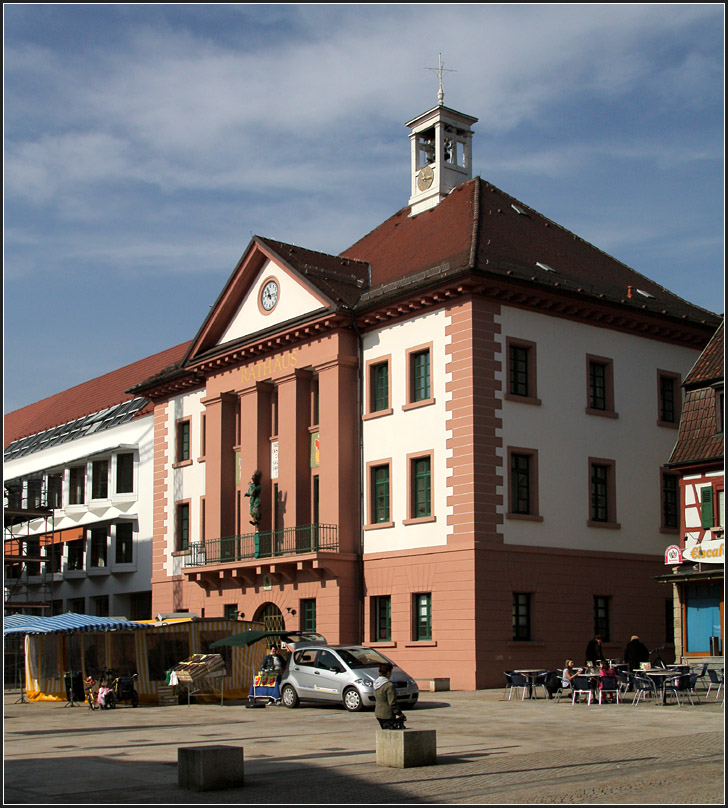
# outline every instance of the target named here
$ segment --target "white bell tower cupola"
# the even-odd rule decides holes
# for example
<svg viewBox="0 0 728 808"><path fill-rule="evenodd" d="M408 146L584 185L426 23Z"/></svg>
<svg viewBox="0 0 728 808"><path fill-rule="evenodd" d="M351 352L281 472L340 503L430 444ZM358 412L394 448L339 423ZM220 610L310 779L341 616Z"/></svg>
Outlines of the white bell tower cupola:
<svg viewBox="0 0 728 808"><path fill-rule="evenodd" d="M422 114L406 124L411 129L411 195L409 201L411 217L435 206L455 187L472 178L472 126L478 119L456 111L445 106L442 85L443 64L441 58L438 70L440 82L437 106Z"/></svg>

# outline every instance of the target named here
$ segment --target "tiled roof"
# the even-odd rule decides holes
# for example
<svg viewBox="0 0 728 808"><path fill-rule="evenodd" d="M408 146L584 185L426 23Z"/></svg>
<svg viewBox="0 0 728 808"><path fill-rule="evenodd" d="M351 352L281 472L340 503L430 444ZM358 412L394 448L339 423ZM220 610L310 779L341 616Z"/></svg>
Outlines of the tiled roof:
<svg viewBox="0 0 728 808"><path fill-rule="evenodd" d="M4 444L5 448L14 441L69 422L83 416L98 412L113 405L132 399L134 395L126 392L135 384L177 362L184 356L188 343L184 343L148 357L44 399L4 415Z"/></svg>
<svg viewBox="0 0 728 808"><path fill-rule="evenodd" d="M716 332L689 373L684 383L685 391L685 400L682 411L678 438L669 461L671 465L691 464L703 461L722 459L724 455L724 432L718 432L718 404L715 385L722 383L724 376L723 351L723 339L724 327L722 321Z"/></svg>
<svg viewBox="0 0 728 808"><path fill-rule="evenodd" d="M684 383L687 386L694 386L704 384L711 384L724 378L724 324L722 320L719 327L687 376Z"/></svg>
<svg viewBox="0 0 728 808"><path fill-rule="evenodd" d="M409 208L403 209L342 253L346 257L371 263L371 290L361 302L375 298L378 290L438 266L453 270L470 267L479 274L595 297L605 301L697 323L719 324L716 315L686 301L622 263L480 178L475 178L457 187L438 206L409 218Z"/></svg>
<svg viewBox="0 0 728 808"><path fill-rule="evenodd" d="M369 285L369 269L367 263L306 249L302 247L286 244L266 238L258 237L258 241L265 245L293 269L303 276L335 303L351 307L357 302L361 294Z"/></svg>

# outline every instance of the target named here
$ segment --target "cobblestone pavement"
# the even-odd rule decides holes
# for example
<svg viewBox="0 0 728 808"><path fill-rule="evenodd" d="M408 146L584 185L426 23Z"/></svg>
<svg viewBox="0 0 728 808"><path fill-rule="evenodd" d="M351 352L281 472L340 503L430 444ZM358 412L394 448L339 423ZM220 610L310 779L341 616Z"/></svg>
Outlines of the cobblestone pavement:
<svg viewBox="0 0 728 808"><path fill-rule="evenodd" d="M91 711L84 707L69 708L62 703L15 704L17 694L5 694L5 804L171 804L267 803L272 804L409 803L432 804L724 804L724 712L721 701L694 705L573 705L567 701L506 701L501 690L476 692L423 693L419 707L408 712L410 729L436 729L438 764L420 768L394 769L377 766L374 751L376 721L370 712L351 714L339 707L303 706L293 711L280 707L249 710L242 704L198 704L169 707L120 707L112 711ZM246 780L242 787L201 793L182 790L177 783L177 749L183 745L224 744L244 747Z"/></svg>

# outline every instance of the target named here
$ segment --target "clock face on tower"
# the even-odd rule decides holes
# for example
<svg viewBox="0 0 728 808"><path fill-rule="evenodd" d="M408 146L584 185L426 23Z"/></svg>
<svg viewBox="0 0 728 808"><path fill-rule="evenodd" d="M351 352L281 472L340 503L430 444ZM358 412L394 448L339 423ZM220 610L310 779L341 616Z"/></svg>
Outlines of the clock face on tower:
<svg viewBox="0 0 728 808"><path fill-rule="evenodd" d="M279 295L278 283L272 279L266 282L263 287L261 292L260 301L262 308L267 312L271 311L275 306L278 301Z"/></svg>
<svg viewBox="0 0 728 808"><path fill-rule="evenodd" d="M417 177L417 183L419 190L424 191L430 188L434 179L434 173L432 168L428 165L421 169Z"/></svg>

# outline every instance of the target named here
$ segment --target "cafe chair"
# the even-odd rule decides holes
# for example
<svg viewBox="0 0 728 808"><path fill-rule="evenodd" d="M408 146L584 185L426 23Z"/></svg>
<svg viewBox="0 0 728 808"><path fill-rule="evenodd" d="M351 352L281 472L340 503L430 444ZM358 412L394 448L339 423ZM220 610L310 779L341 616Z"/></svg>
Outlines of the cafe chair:
<svg viewBox="0 0 728 808"><path fill-rule="evenodd" d="M630 675L628 671L624 670L617 670L616 674L618 681L618 686L619 694L623 696L629 690L630 684Z"/></svg>
<svg viewBox="0 0 728 808"><path fill-rule="evenodd" d="M652 696L653 701L656 705L658 698L657 688L653 681L645 676L634 675L632 678L632 682L635 690L635 695L632 704L634 706L639 703L640 700L647 697L647 695Z"/></svg>
<svg viewBox="0 0 728 808"><path fill-rule="evenodd" d="M617 704L619 704L619 684L617 676L610 675L600 676L599 703L601 706L603 696L613 695Z"/></svg>
<svg viewBox="0 0 728 808"><path fill-rule="evenodd" d="M547 670L544 670L537 674L534 681L534 688L542 687L546 698L550 697L549 696L549 692L546 686L546 680L551 672Z"/></svg>
<svg viewBox="0 0 728 808"><path fill-rule="evenodd" d="M505 699L507 691L510 699L510 692L512 689L512 671L505 671L504 674L506 680L506 684L503 695Z"/></svg>
<svg viewBox="0 0 728 808"><path fill-rule="evenodd" d="M700 682L704 689L706 688L705 681L706 683L706 676L708 668L708 663L701 663L694 672L697 674L697 680Z"/></svg>
<svg viewBox="0 0 728 808"><path fill-rule="evenodd" d="M691 677L687 674L681 674L669 679L665 683L665 703L667 703L667 699L670 694L674 695L679 707L682 706L680 701L679 694L683 693L687 695L691 704L694 704L692 696L694 691L691 688ZM697 675L694 677L697 679Z"/></svg>
<svg viewBox="0 0 728 808"><path fill-rule="evenodd" d="M526 693L529 688L529 684L523 674L513 672L511 675L511 688L509 694L509 700L511 700L511 696L514 690L522 689L521 701L525 700Z"/></svg>
<svg viewBox="0 0 728 808"><path fill-rule="evenodd" d="M707 672L709 677L710 683L706 696L707 699L714 684L718 686L717 689L715 700L718 700L724 681L724 674L717 671L717 670L709 668Z"/></svg>
<svg viewBox="0 0 728 808"><path fill-rule="evenodd" d="M576 698L582 693L587 696L587 704L590 705L593 696L593 692L590 686L590 682L588 677L580 676L578 675L573 677L571 681L572 695L572 705L576 703Z"/></svg>

